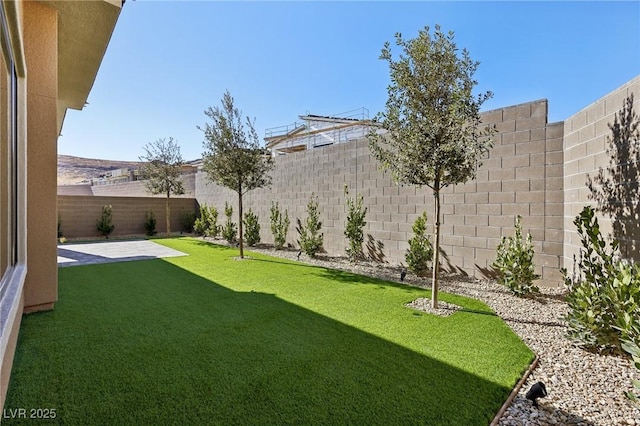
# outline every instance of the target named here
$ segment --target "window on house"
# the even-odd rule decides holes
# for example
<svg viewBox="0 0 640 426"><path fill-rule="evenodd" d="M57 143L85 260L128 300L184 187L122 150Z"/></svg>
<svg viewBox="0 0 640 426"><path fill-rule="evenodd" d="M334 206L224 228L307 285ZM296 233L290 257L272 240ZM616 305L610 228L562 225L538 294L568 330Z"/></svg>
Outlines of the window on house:
<svg viewBox="0 0 640 426"><path fill-rule="evenodd" d="M7 22L3 4L0 2L0 44L1 50L0 63L0 283L4 283L7 273L18 261L18 136L17 116L18 112L17 85L18 81L14 57L9 40ZM4 294L4 287L0 291Z"/></svg>

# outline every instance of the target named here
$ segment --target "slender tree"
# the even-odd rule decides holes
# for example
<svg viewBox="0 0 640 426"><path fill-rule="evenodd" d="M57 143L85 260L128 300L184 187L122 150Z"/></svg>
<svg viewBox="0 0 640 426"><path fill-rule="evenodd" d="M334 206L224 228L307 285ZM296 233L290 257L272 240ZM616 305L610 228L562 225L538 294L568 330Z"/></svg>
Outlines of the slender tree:
<svg viewBox="0 0 640 426"><path fill-rule="evenodd" d="M396 183L430 187L433 191L435 212L432 284L432 306L437 309L438 295L440 242L440 192L443 188L475 178L480 157L491 147L491 136L495 130L488 126L481 129L480 106L493 95L490 91L474 97L472 92L477 82L472 78L480 62L472 61L466 49L459 52L454 41L453 31L445 35L437 25L432 35L428 26L421 30L416 39L404 40L399 32L395 35L396 43L403 51L397 60L393 58L389 42L385 43L379 58L388 62L391 82L389 86L385 111L377 115L375 120L385 132L381 132L376 127L370 134L370 148L383 169L390 171Z"/></svg>
<svg viewBox="0 0 640 426"><path fill-rule="evenodd" d="M234 105L234 101L230 93L226 91L221 101L222 107L210 108L204 112L211 119L211 123L206 123L204 128L199 127L204 133L205 137L203 159L203 168L209 180L234 191L238 194L239 242L240 257L244 258L243 247L243 195L251 190L270 185L271 179L269 173L274 167L273 161L268 152L260 146L258 136L254 126L255 120L246 119L246 131L242 121L241 113Z"/></svg>
<svg viewBox="0 0 640 426"><path fill-rule="evenodd" d="M166 219L166 232L168 237L170 234L170 199L171 195L180 195L185 193L181 178L182 168L184 163L180 152L180 148L176 141L171 136L168 140L161 138L148 144L143 148L146 153L138 158L144 162L141 172L145 187L147 191L153 194L166 194L166 200L165 217Z"/></svg>

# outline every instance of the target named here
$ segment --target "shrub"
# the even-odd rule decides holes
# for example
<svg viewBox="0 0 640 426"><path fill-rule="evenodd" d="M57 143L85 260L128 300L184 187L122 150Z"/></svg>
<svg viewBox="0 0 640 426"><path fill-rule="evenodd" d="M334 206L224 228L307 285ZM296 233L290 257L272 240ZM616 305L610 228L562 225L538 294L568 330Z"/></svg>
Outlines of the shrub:
<svg viewBox="0 0 640 426"><path fill-rule="evenodd" d="M199 213L194 222L194 232L199 235L203 235L204 237L207 227L207 223L206 216L208 212L206 205L199 205Z"/></svg>
<svg viewBox="0 0 640 426"><path fill-rule="evenodd" d="M218 216L218 211L214 206L208 207L205 205L201 205L199 211L199 216L194 222L194 231L200 235L216 238L219 233L219 228L217 224Z"/></svg>
<svg viewBox="0 0 640 426"><path fill-rule="evenodd" d="M225 210L226 222L222 230L222 236L227 242L231 244L236 242L237 236L237 224L232 221L233 207L225 201Z"/></svg>
<svg viewBox="0 0 640 426"><path fill-rule="evenodd" d="M534 253L531 234L529 232L524 240L522 234L521 216L517 216L515 220L515 235L512 237L503 237L497 248L497 256L493 266L498 272L498 280L501 284L506 286L515 294L520 296L539 291L538 287L533 284L533 281L539 279L539 275L535 274L535 270L533 261Z"/></svg>
<svg viewBox="0 0 640 426"><path fill-rule="evenodd" d="M153 211L147 211L145 214L145 219L144 226L146 231L146 235L148 236L152 236L156 234L157 233L156 228L156 219L154 214Z"/></svg>
<svg viewBox="0 0 640 426"><path fill-rule="evenodd" d="M190 233L194 231L194 227L196 219L196 217L195 212L194 212L190 210L186 210L188 211L183 211L181 218L181 222L183 231L187 233Z"/></svg>
<svg viewBox="0 0 640 426"><path fill-rule="evenodd" d="M63 235L62 228L62 224L61 219L58 215L57 228L57 242L60 243L64 243L66 242L66 238Z"/></svg>
<svg viewBox="0 0 640 426"><path fill-rule="evenodd" d="M286 244L286 239L290 222L288 215L288 210L285 210L283 215L279 208L278 202L272 202L271 207L270 213L271 225L271 230L274 237L274 245L277 250L283 249L285 242Z"/></svg>
<svg viewBox="0 0 640 426"><path fill-rule="evenodd" d="M363 248L364 238L363 228L366 224L365 217L368 209L362 207L363 199L362 195L358 194L356 198L346 198L348 212L346 226L344 234L350 242L346 249L346 253L351 261L364 258ZM345 198L349 194L347 184L344 188Z"/></svg>
<svg viewBox="0 0 640 426"><path fill-rule="evenodd" d="M632 341L624 341L622 344L622 348L631 355L636 369L640 370L640 346ZM634 392L625 392L625 395L634 403L640 407L640 381L636 380L632 380L635 390Z"/></svg>
<svg viewBox="0 0 640 426"><path fill-rule="evenodd" d="M254 246L260 242L260 228L259 219L257 215L253 213L250 208L244 215L244 239L249 246Z"/></svg>
<svg viewBox="0 0 640 426"><path fill-rule="evenodd" d="M101 218L96 221L97 230L107 239L108 237L113 231L115 227L112 222L112 205L105 205L102 207Z"/></svg>
<svg viewBox="0 0 640 426"><path fill-rule="evenodd" d="M313 193L307 205L307 219L303 225L302 221L297 217L297 231L299 235L298 243L301 250L309 256L314 257L318 252L322 250L323 240L323 234L319 232L321 230L322 224L319 219L318 202L317 196Z"/></svg>
<svg viewBox="0 0 640 426"><path fill-rule="evenodd" d="M414 237L409 240L409 249L405 252L405 257L409 270L419 276L426 276L429 270L429 263L433 258L433 249L426 233L427 213L423 211L423 214L416 219L412 227Z"/></svg>
<svg viewBox="0 0 640 426"><path fill-rule="evenodd" d="M565 317L568 324L568 337L586 348L598 350L621 351L621 341L640 342L640 265L624 260L618 259L618 244L615 240L607 249L607 244L600 232L598 221L592 207L586 206L574 221L582 244L577 276L569 277L566 270L562 270L569 293L566 299L568 304L569 310Z"/></svg>

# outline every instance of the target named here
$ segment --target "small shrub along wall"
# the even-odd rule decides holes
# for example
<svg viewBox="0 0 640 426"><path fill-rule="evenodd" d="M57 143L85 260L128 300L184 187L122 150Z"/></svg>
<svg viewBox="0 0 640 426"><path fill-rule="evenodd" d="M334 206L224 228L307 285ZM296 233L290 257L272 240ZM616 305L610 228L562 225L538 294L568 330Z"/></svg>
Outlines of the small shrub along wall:
<svg viewBox="0 0 640 426"><path fill-rule="evenodd" d="M145 214L152 210L157 220L156 232L161 233L166 232L165 208L165 199L148 197L111 197L89 196L67 196L59 195L58 200L58 213L62 236L68 239L77 239L102 237L96 227L96 221L100 218L102 206L111 204L112 208L113 223L115 227L109 237L133 235L145 235ZM183 229L182 222L183 212L188 211L197 212L197 201L192 198L172 198L170 202L171 216L171 229L177 231Z"/></svg>
<svg viewBox="0 0 640 426"><path fill-rule="evenodd" d="M635 93L635 111L640 112L640 75L562 122L548 123L548 102L544 99L483 112L482 119L485 124L494 124L498 131L494 145L478 170L476 179L465 184L447 188L442 193L442 265L444 269L477 277L496 276L492 266L501 237L514 234L514 216L522 216L523 232L532 234L535 273L541 275L540 285L560 286L563 282L561 268L573 269L573 255L579 251L580 242L572 220L586 204L595 205L586 186L588 177L596 175L600 167L607 167L606 142L615 113L621 110L626 96ZM330 254L344 254L347 243L344 234L348 213L343 192L344 184L348 185L351 192L363 194L363 207L367 209L367 223L364 228L365 256L381 258L393 264L405 263L404 257L416 218L425 210L433 218L433 197L430 189L395 185L388 174L380 173L377 162L370 154L366 138L276 157L272 186L248 192L244 198L245 208L251 208L259 216L262 229L269 229L270 203L278 202L281 210L288 210L290 221L287 243L296 246L295 218L304 218L307 200L313 192L317 194L324 236L323 248ZM225 201L237 205L237 194L208 182L203 172L195 175L195 191L198 202L223 208ZM640 261L640 235L620 235L622 255ZM605 233L609 238L612 226L609 218L598 212ZM265 243L273 243L273 236L265 231L261 237ZM432 234L431 220L427 227L427 234Z"/></svg>
<svg viewBox="0 0 640 426"><path fill-rule="evenodd" d="M547 123L547 100L541 100L482 113L484 122L496 125L498 131L493 148L479 170L477 180L443 190L442 247L446 255L442 263L446 270L478 276L489 273L496 254L496 248L502 236L513 234L513 216L522 215L524 231L532 233L536 256L534 262L538 272L551 286L561 283L563 204L562 169L562 123ZM269 230L271 202L278 202L281 210L288 210L290 221L287 243L297 246L296 219L306 219L306 206L312 192L318 196L320 217L324 235L323 248L330 254L343 255L348 243L344 235L348 214L344 191L345 184L352 194L363 194L363 208L367 208L366 224L363 229L365 243L364 256L371 257L384 255L385 260L393 264L404 263L414 220L425 211L433 218L433 197L430 189L396 185L388 174L381 173L376 160L370 155L367 138L334 145L275 157L272 187L249 191L243 198L246 209L250 208L259 216L261 229ZM237 209L237 194L207 181L204 172L196 174L196 197L199 203L216 206L220 211L228 201ZM265 231L261 236L264 242L273 243L273 235ZM431 234L433 222L427 223L427 234Z"/></svg>

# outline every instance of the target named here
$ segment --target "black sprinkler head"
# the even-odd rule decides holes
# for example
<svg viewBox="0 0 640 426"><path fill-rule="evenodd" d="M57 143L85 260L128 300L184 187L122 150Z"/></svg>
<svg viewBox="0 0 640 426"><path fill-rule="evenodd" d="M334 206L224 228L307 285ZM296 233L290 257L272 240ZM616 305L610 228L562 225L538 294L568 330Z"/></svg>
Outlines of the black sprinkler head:
<svg viewBox="0 0 640 426"><path fill-rule="evenodd" d="M532 401L533 405L538 408L537 400L538 398L547 397L546 385L542 382L537 382L532 386L526 394L526 398Z"/></svg>

